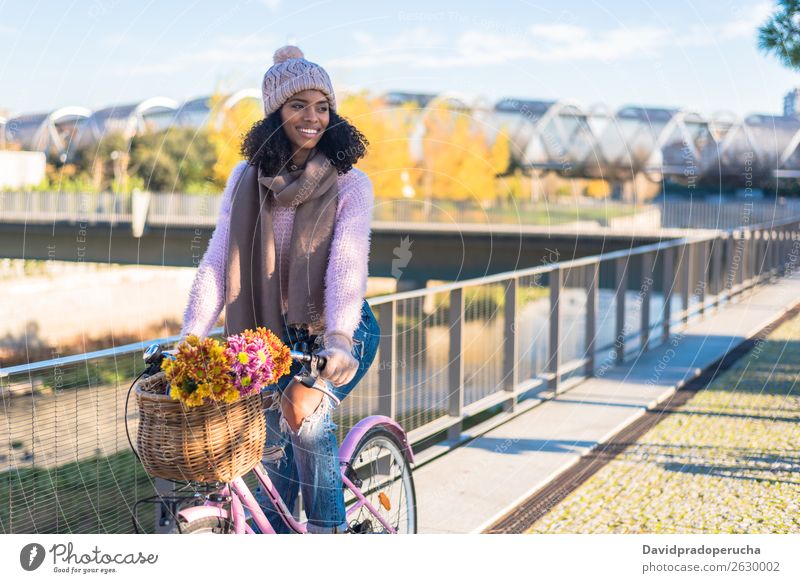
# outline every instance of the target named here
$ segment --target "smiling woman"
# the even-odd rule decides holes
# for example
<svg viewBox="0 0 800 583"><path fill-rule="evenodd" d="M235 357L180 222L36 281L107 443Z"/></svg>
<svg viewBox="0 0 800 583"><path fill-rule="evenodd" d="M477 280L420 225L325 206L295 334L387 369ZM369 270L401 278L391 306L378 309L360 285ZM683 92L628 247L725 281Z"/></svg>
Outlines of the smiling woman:
<svg viewBox="0 0 800 583"><path fill-rule="evenodd" d="M335 430L330 411L355 388L375 357L381 328L365 299L374 195L369 177L352 166L366 153L367 139L336 111L336 100L330 79L322 67L306 60L297 46L279 48L263 82L264 119L253 125L243 140L242 153L248 159L234 168L224 192L220 217L195 279L181 334L206 335L224 306L227 336L264 325L288 344L307 343L328 360L321 374L329 386L308 387L289 376L270 386L266 413L268 458L263 460L270 478L289 508L294 504L301 488L310 533L344 532L347 528ZM264 497L259 500L278 533L285 527L270 500Z"/></svg>
<svg viewBox="0 0 800 583"><path fill-rule="evenodd" d="M295 170L303 166L314 149L321 151L341 175L350 171L355 163L366 154L368 142L362 133L346 119L338 115L323 91L316 89L304 89L293 94L283 103L253 125L244 138L242 145L242 154L253 165L259 168L264 175L274 176L283 169Z"/></svg>

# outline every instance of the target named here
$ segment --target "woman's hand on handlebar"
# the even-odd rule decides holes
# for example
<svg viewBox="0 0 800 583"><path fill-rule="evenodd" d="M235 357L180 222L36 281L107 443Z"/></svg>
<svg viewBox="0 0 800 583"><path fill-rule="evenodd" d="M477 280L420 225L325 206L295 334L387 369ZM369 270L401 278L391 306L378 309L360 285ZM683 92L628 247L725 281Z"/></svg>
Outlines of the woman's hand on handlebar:
<svg viewBox="0 0 800 583"><path fill-rule="evenodd" d="M324 341L324 349L318 352L320 357L325 357L327 361L325 367L321 370L320 375L322 378L327 379L336 386L341 386L346 384L354 378L357 372L359 364L357 359L352 354L352 350L353 344L351 339L340 333L333 333L325 336Z"/></svg>

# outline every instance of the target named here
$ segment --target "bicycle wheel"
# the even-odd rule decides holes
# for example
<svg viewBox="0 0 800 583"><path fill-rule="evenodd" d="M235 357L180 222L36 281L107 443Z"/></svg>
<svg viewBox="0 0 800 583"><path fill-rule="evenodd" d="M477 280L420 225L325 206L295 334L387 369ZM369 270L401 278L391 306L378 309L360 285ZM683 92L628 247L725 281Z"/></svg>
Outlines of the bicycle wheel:
<svg viewBox="0 0 800 583"><path fill-rule="evenodd" d="M230 520L217 517L203 517L188 523L181 521L180 528L175 524L169 534L231 534L233 531L233 526Z"/></svg>
<svg viewBox="0 0 800 583"><path fill-rule="evenodd" d="M394 434L382 427L375 427L367 432L355 448L346 474L385 521L399 534L412 534L417 532L416 498L411 469L403 454L403 446ZM349 526L359 533L389 533L387 529L367 507L363 505L347 517ZM348 510L358 501L355 495L345 486L345 505Z"/></svg>

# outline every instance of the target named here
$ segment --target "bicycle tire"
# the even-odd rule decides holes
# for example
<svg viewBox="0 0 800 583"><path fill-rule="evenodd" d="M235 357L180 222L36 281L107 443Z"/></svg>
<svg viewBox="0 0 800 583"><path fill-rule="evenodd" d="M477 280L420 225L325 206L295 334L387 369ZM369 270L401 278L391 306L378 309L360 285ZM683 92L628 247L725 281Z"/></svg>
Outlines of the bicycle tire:
<svg viewBox="0 0 800 583"><path fill-rule="evenodd" d="M190 522L181 521L180 527L175 524L169 534L233 534L233 524L229 519L217 517L204 517Z"/></svg>
<svg viewBox="0 0 800 583"><path fill-rule="evenodd" d="M358 477L359 457L370 447L381 443L385 445L389 444L394 450L389 452L395 462L402 466L401 474L397 479L402 481L405 498L406 525L403 533L414 535L417 531L417 518L416 495L411 466L404 456L404 446L394 433L383 427L377 426L368 431L357 444L349 461L350 466ZM374 497L361 486L360 489L365 496L376 509L381 507L378 496L381 492L376 492ZM375 519L372 513L364 508L364 512L370 516L376 522L379 529L384 527ZM351 525L358 521L347 518ZM394 525L399 534L401 525ZM345 488L345 495L349 494L349 489ZM348 507L352 506L353 502Z"/></svg>

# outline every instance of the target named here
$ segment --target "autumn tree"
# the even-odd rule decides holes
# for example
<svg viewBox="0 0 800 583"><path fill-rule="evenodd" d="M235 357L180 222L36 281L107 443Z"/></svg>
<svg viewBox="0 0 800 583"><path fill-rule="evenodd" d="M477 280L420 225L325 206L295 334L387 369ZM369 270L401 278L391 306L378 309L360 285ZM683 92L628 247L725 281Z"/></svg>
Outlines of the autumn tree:
<svg viewBox="0 0 800 583"><path fill-rule="evenodd" d="M214 181L220 188L224 187L231 172L238 162L242 161L241 144L244 136L254 123L263 117L263 109L260 101L255 99L242 99L229 108L224 107L229 96L216 92L210 99L211 112L209 116L208 127L208 138L216 155L216 160L213 166L212 176Z"/></svg>
<svg viewBox="0 0 800 583"><path fill-rule="evenodd" d="M495 200L497 189L497 175L504 173L508 167L510 147L507 133L502 129L497 132L492 142L486 132L467 112L451 108L445 105L427 114L425 121L424 157L426 177L424 183L426 197L478 202L484 206Z"/></svg>
<svg viewBox="0 0 800 583"><path fill-rule="evenodd" d="M346 95L339 104L338 112L362 132L369 142L366 155L356 166L370 176L376 197L393 199L402 197L405 186L417 187L421 171L415 164L411 154L410 141L413 119L413 104L407 103L399 107L389 106L382 97L371 96L365 91Z"/></svg>

